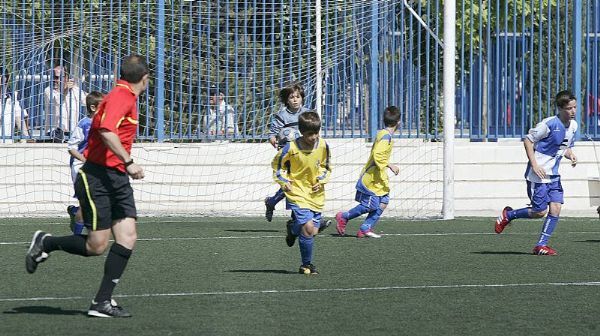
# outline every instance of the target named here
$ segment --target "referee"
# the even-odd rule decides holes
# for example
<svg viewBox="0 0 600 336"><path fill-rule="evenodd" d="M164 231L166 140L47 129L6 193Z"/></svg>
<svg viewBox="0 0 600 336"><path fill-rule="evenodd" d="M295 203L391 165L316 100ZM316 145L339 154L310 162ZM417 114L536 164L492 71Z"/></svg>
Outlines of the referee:
<svg viewBox="0 0 600 336"><path fill-rule="evenodd" d="M137 55L129 55L122 60L120 71L120 78L115 86L101 102L93 119L89 135L89 144L84 153L87 161L80 170L75 183L76 194L82 209L85 225L89 232L87 236L72 235L54 238L51 234L41 231L35 232L26 255L26 271L34 274L39 263L44 262L52 251L61 250L71 254L86 256L102 255L109 245L111 231L115 241L110 248L105 262L104 273L99 289L88 311L88 316L103 317L131 317L130 313L118 305L111 298L114 289L125 269L137 239L136 224L137 213L129 177L141 180L144 176L144 170L132 160L130 154L138 123L137 98L147 88L149 81L149 72L144 57Z"/></svg>

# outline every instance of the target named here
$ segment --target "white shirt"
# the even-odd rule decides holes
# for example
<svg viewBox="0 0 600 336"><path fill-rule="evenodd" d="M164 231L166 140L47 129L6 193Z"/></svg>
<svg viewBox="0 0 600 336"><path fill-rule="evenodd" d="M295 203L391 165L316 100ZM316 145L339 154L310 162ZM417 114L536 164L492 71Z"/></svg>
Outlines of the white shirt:
<svg viewBox="0 0 600 336"><path fill-rule="evenodd" d="M211 107L209 108L206 123L202 123L207 126L207 133L211 135L220 134L218 135L229 134L236 134L238 130L237 129L237 124L235 121L235 112L232 106L228 105L224 100L219 104L218 111Z"/></svg>
<svg viewBox="0 0 600 336"><path fill-rule="evenodd" d="M86 105L86 98L87 94L76 85L73 88L69 89L65 95L61 94L57 85L51 90L50 86L45 88L44 93L45 128L48 131L58 127L67 132L74 131L77 126L81 109L81 107Z"/></svg>
<svg viewBox="0 0 600 336"><path fill-rule="evenodd" d="M1 118L0 140L13 138L15 126L22 130L24 121L24 120L28 115L26 110L21 105L19 101L17 92L10 92L6 93L2 93L2 98L0 106L0 120Z"/></svg>

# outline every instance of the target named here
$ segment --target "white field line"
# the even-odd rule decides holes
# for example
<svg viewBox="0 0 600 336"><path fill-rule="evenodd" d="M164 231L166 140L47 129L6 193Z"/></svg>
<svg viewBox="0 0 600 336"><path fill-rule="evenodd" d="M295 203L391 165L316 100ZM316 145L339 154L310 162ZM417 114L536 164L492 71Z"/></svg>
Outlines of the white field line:
<svg viewBox="0 0 600 336"><path fill-rule="evenodd" d="M398 286L374 287L336 288L295 289L285 289L279 290L275 289L265 290L231 291L201 292L159 293L131 294L114 295L113 298L130 298L179 297L202 296L254 295L275 294L313 293L334 292L357 292L380 291L408 290L421 289L470 289L495 288L541 287L539 286L554 287L591 286L600 286L600 282L549 282L545 283L519 283L497 284L460 284L438 285ZM66 297L33 297L11 298L0 298L0 302L54 301L61 300L71 300L90 299L82 296L68 296Z"/></svg>
<svg viewBox="0 0 600 336"><path fill-rule="evenodd" d="M205 237L168 237L146 238L138 238L137 242L144 241L150 242L157 241L173 241L196 240L216 240L239 239L277 239L284 238L284 235L264 235L262 236L227 236ZM479 235L483 236L496 235L498 234L491 232L460 232L456 233L403 233L385 234L383 233L380 235L390 237L394 236L401 237L409 237L413 236L417 237L426 236L468 236ZM19 245L30 244L30 240L25 242L0 242L0 246L7 245ZM590 232L582 231L580 232L561 232L560 235L571 234L600 234L600 232ZM503 233L502 236L511 235L535 235L538 233ZM336 239L339 237L329 235L326 233L321 235L319 239L328 238Z"/></svg>
<svg viewBox="0 0 600 336"><path fill-rule="evenodd" d="M206 219L208 217L196 218L186 218L185 217L176 220L172 219L163 220L150 218L145 218L138 221L138 225L151 224L181 224L198 223L198 222ZM9 223L0 223L0 226L26 226L33 225L31 226L50 225L69 225L69 220L66 216L63 221L42 223L44 222L27 222L26 223L26 218L22 218L25 222L18 222L17 219ZM596 217L564 217L571 222L596 222ZM262 219L262 217L243 218L237 217L226 218L228 221L234 223L239 222L244 223L249 220L253 220L257 218ZM454 221L466 222L475 221L481 221L483 218L475 217L457 217ZM398 219L397 223L404 223L421 222L425 223L429 221L442 221L440 220L427 220L423 221L419 220ZM489 219L490 223L493 223L496 217ZM385 220L389 222L394 220L393 218L388 218ZM278 219L284 220L287 218L279 218Z"/></svg>

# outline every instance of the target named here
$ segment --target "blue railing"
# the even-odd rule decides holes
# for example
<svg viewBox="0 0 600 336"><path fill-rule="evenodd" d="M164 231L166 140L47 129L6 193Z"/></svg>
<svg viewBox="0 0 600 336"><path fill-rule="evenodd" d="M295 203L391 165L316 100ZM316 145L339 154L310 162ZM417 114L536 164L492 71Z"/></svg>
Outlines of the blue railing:
<svg viewBox="0 0 600 336"><path fill-rule="evenodd" d="M9 91L18 92L21 104L28 115L14 116L15 109L1 105L3 124L10 124L14 120L28 123L31 133L18 132L22 127L3 128L0 138L50 140L43 96L44 88L52 86L51 69L63 64L83 91L109 91L118 75L118 63L123 56L133 53L146 55L152 68L153 81L148 92L140 98L139 139L153 141L266 140L270 118L282 105L277 99L278 91L288 82L299 79L306 87L306 107L315 108L317 79L321 78L323 89L322 112L324 137L367 138L381 125L380 112L388 105L398 105L403 111L401 137L439 139L443 131L442 96L442 47L440 43L443 21L442 0L422 1L358 0L322 1L322 77L316 75L315 2L306 0L261 1L247 0L144 2L135 1L37 0L27 4L17 0L5 0L0 8L0 43L6 47L0 56L0 62L10 76ZM598 139L600 124L600 5L599 0L508 1L458 0L457 5L457 31L456 136L475 141L522 137L539 120L554 113L552 98L559 89L574 88L573 34L579 31L583 40L583 72L580 115L582 132ZM581 27L575 27L570 10L580 5L585 14ZM221 99L232 108L219 110L214 104ZM76 113L83 114L85 109L77 106Z"/></svg>

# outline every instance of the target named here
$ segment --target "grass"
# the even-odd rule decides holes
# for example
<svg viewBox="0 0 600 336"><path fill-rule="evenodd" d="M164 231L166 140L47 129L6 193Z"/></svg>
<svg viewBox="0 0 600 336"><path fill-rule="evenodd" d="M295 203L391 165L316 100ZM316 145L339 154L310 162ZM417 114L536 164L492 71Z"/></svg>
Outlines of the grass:
<svg viewBox="0 0 600 336"><path fill-rule="evenodd" d="M551 335L592 335L600 333L600 277L597 270L600 239L600 224L597 219L562 218L551 241L559 256L534 256L530 254L541 226L541 220L518 221L500 235L493 234L492 218L462 218L451 221L415 221L383 220L375 230L384 234L382 240L337 237L330 228L316 239L314 261L321 273L315 277L296 274L300 261L298 247L288 248L284 241L284 218L267 224L263 219L207 218L141 218L138 229L140 239L121 282L117 287L114 298L135 316L130 319L91 319L84 315L99 285L104 257L83 258L56 251L32 276L24 271L24 254L34 231L40 229L57 235L68 234L68 225L64 219L0 219L0 266L2 270L0 294L0 335L281 335L512 335L546 334ZM358 221L349 223L349 233L357 230Z"/></svg>

